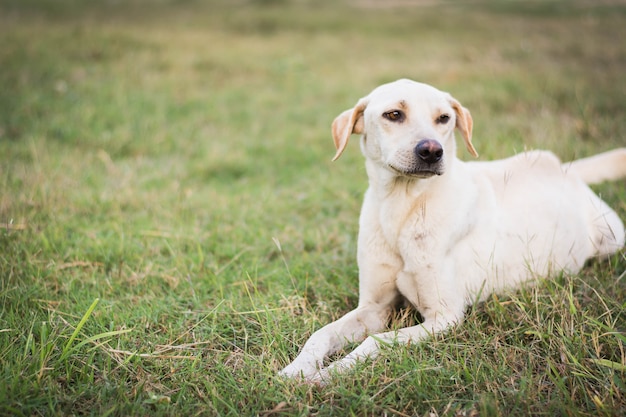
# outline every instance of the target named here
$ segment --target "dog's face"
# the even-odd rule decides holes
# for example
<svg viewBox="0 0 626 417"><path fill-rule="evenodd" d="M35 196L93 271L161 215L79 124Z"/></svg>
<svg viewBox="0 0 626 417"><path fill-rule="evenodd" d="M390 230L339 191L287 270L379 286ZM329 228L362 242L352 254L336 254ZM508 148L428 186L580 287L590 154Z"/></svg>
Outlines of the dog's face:
<svg viewBox="0 0 626 417"><path fill-rule="evenodd" d="M445 171L446 163L455 154L454 129L458 127L470 152L477 156L471 142L472 119L470 113L448 94L428 85L407 80L398 81L380 86L359 101L355 107L342 113L333 122L333 137L337 150L336 159L341 155L352 133L362 133L361 148L364 156L398 176L418 178L426 178L436 175L442 175Z"/></svg>

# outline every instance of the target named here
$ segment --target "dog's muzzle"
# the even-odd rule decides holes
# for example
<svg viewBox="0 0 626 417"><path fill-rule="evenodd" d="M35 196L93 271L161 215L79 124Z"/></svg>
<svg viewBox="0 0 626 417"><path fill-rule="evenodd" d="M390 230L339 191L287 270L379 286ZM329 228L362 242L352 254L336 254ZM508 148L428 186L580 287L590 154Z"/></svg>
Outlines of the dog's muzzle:
<svg viewBox="0 0 626 417"><path fill-rule="evenodd" d="M444 163L443 159L444 155L443 147L438 141L430 139L425 139L418 142L410 156L405 154L404 158L400 157L395 160L401 163L387 165L391 169L402 176L412 178L427 178L442 175L444 171Z"/></svg>

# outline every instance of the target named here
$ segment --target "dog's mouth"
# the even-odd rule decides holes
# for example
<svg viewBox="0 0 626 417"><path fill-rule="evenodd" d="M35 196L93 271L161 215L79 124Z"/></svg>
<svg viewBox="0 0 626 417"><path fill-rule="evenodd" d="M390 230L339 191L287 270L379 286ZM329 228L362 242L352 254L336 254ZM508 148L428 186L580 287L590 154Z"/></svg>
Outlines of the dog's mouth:
<svg viewBox="0 0 626 417"><path fill-rule="evenodd" d="M443 171L441 169L432 167L433 168L423 168L417 167L410 169L401 169L396 167L392 165L388 165L389 168L400 176L417 179L422 179L429 178L433 176L438 176L443 174Z"/></svg>

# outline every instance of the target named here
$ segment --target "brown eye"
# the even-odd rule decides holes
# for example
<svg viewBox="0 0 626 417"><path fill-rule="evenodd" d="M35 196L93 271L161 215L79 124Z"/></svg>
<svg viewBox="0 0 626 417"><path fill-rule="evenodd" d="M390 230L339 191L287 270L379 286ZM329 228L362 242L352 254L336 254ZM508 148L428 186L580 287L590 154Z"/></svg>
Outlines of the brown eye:
<svg viewBox="0 0 626 417"><path fill-rule="evenodd" d="M392 110L394 111L390 111L383 114L383 117L391 121L396 122L401 122L405 119L405 115L402 111L396 110Z"/></svg>
<svg viewBox="0 0 626 417"><path fill-rule="evenodd" d="M447 114L442 114L436 119L436 123L439 124L445 124L450 120L450 116Z"/></svg>

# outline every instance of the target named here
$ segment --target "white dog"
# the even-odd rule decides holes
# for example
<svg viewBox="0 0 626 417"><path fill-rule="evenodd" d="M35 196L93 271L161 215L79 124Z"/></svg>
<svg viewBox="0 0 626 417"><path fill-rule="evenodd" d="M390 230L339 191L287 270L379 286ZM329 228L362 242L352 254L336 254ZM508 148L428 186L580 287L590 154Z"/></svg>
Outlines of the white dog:
<svg viewBox="0 0 626 417"><path fill-rule="evenodd" d="M377 88L333 121L332 132L338 158L344 150L352 133L362 134L360 143L370 183L362 207L358 240L359 302L356 309L314 333L295 360L281 371L281 375L313 381L324 380L331 369L340 370L348 368L360 359L374 356L384 344L416 342L461 322L468 305L484 299L491 293L518 287L522 282L540 277L548 277L556 271L578 272L588 258L609 255L623 248L625 236L623 223L612 209L592 192L587 185L626 176L626 148L563 164L551 152L531 151L504 160L489 162L464 162L456 158L454 128L458 128L470 153L478 156L471 142L472 120L469 111L450 95L427 85L408 80L399 80ZM402 298L411 303L423 317L423 324L383 333L393 306ZM324 368L323 360L347 344L364 339L363 343L345 357Z"/></svg>

